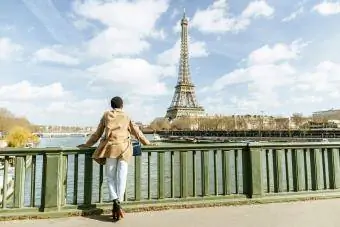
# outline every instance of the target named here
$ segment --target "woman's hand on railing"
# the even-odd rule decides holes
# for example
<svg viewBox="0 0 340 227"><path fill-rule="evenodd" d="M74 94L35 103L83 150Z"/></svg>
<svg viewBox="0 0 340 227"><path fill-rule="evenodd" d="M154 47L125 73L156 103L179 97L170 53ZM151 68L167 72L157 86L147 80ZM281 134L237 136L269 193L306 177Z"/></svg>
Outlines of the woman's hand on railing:
<svg viewBox="0 0 340 227"><path fill-rule="evenodd" d="M89 148L86 144L85 144L81 144L76 147L80 149Z"/></svg>

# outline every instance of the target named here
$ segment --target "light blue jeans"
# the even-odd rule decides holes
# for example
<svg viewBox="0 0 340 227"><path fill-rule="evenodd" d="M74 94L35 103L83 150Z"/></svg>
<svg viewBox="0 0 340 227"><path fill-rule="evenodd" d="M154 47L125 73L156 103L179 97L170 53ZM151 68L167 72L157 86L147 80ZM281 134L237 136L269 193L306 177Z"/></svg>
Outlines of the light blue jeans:
<svg viewBox="0 0 340 227"><path fill-rule="evenodd" d="M113 201L111 200L119 199L119 201L123 201L126 188L127 177L128 169L128 164L126 161L117 159L115 158L107 158L106 161L106 174L108 186L110 200Z"/></svg>

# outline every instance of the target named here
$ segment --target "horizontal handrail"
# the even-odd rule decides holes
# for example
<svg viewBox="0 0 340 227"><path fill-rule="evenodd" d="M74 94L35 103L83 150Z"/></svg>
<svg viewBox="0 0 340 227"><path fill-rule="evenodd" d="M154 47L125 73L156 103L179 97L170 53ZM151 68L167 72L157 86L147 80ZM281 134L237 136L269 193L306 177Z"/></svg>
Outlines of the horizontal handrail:
<svg viewBox="0 0 340 227"><path fill-rule="evenodd" d="M246 147L253 148L262 148L264 149L269 148L273 149L274 148L316 148L320 147L325 148L333 148L340 147L340 142L289 142L291 143L283 142L268 143L254 142L249 143L223 143L201 144L174 144L155 146L143 146L142 148L143 152L153 152L166 151L170 150L175 152L193 150L205 150L228 149L241 149ZM32 154L37 155L59 153L72 154L76 153L80 154L84 154L89 152L93 152L96 148L95 147L87 148L62 147L49 147L45 148L4 148L0 149L0 155L21 155Z"/></svg>

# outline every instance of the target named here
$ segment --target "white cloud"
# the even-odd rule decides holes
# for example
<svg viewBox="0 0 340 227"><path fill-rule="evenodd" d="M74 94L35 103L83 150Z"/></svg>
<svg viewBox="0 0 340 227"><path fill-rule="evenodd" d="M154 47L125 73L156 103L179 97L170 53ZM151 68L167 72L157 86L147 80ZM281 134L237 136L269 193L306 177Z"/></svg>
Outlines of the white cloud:
<svg viewBox="0 0 340 227"><path fill-rule="evenodd" d="M55 48L43 48L41 49L40 49L33 54L34 60L38 62L49 62L67 65L77 65L79 64L79 60L77 58L70 56L66 54L59 53Z"/></svg>
<svg viewBox="0 0 340 227"><path fill-rule="evenodd" d="M306 93L316 94L321 92L323 95L332 93L332 91L336 91L340 89L340 77L338 76L340 73L340 64L329 61L323 61L317 65L313 71L301 74L298 78L297 83L298 84L296 90L298 89L302 90ZM301 85L303 88L301 89ZM339 95L336 97L340 97ZM334 92L333 95L334 97Z"/></svg>
<svg viewBox="0 0 340 227"><path fill-rule="evenodd" d="M248 62L250 65L261 64L269 64L288 60L297 59L301 53L301 49L307 45L308 45L308 43L304 43L299 40L295 40L297 41L293 41L290 45L288 45L284 43L278 43L271 47L269 45L265 45L258 49L250 53L248 57Z"/></svg>
<svg viewBox="0 0 340 227"><path fill-rule="evenodd" d="M256 50L249 54L248 59L251 64L244 68L237 69L217 79L212 85L205 88L202 92L209 92L214 95L206 97L211 99L225 97L228 93L229 100L223 100L219 109L230 112L236 111L239 113L259 113L262 109L269 113L275 113L275 111L290 111L295 110L300 112L311 111L316 103L319 105L335 101L340 98L340 76L340 63L336 63L331 61L323 61L314 68L302 70L293 66L288 62L296 59L300 56L302 41L288 45L283 43L276 44L271 47L267 45ZM242 90L242 92L231 91L234 89ZM282 114L290 114L286 112Z"/></svg>
<svg viewBox="0 0 340 227"><path fill-rule="evenodd" d="M178 9L174 9L170 17L171 18L173 19L174 18L178 15L180 14L178 13L180 13Z"/></svg>
<svg viewBox="0 0 340 227"><path fill-rule="evenodd" d="M172 30L173 30L174 33L178 33L181 32L181 20L182 19L178 20ZM187 19L190 25L190 18L187 18Z"/></svg>
<svg viewBox="0 0 340 227"><path fill-rule="evenodd" d="M1 38L0 36L0 61L3 60L13 60L16 58L21 56L23 49L24 48L20 45L15 43L11 40L8 38L5 37Z"/></svg>
<svg viewBox="0 0 340 227"><path fill-rule="evenodd" d="M237 32L246 29L250 24L252 20L261 17L268 18L274 14L274 8L268 5L266 1L262 0L258 0L250 2L243 12L238 16L233 16L229 11L229 6L226 0L216 0L212 5L208 6L208 8L204 10L197 10L192 20L192 26L205 33L214 33Z"/></svg>
<svg viewBox="0 0 340 227"><path fill-rule="evenodd" d="M247 68L236 69L236 70L223 76L216 80L212 86L213 90L222 90L227 86L245 83L251 83L249 89L257 92L269 90L277 86L289 84L292 82L292 76L295 72L295 69L291 65L287 64L281 64L277 65L271 64L267 64L263 65L257 65L251 66Z"/></svg>
<svg viewBox="0 0 340 227"><path fill-rule="evenodd" d="M5 107L18 116L23 116L27 117L30 121L36 124L51 125L70 125L91 126L95 126L98 124L103 111L109 109L109 104L108 100L100 99L70 99L66 100L65 100L44 102L46 103L28 101L24 102L20 102L20 106L16 102L2 101L0 99L0 106Z"/></svg>
<svg viewBox="0 0 340 227"><path fill-rule="evenodd" d="M87 19L95 20L108 27L88 42L88 47L89 53L96 57L110 58L114 55L136 55L149 48L150 44L147 40L149 38L164 38L164 32L156 30L156 22L164 12L166 12L168 8L168 0L147 0L145 1L125 1L103 2L102 3L93 1L77 2L74 6L75 13Z"/></svg>
<svg viewBox="0 0 340 227"><path fill-rule="evenodd" d="M155 96L165 94L167 91L165 83L161 81L161 78L168 76L173 76L175 73L175 68L171 66L164 67L150 64L150 63L143 59L135 58L115 58L105 63L89 68L88 70L93 76L92 86L96 84L103 86L105 85L118 91L126 93L150 96Z"/></svg>
<svg viewBox="0 0 340 227"><path fill-rule="evenodd" d="M103 99L97 99L91 98L79 99L75 98L62 100L50 101L45 103L28 101L24 102L20 102L19 106L17 102L4 101L0 100L0 107L5 107L18 116L26 116L32 123L47 125L64 125L97 126L104 111L110 110L110 103L109 101L111 97ZM143 97L127 97L123 96L124 104L124 111L133 119L131 120L146 122L144 123L151 122L157 112L156 105ZM63 116L61 117L55 117L57 116Z"/></svg>
<svg viewBox="0 0 340 227"><path fill-rule="evenodd" d="M108 59L112 57L112 55L130 55L128 56L136 55L149 48L150 44L145 40L141 40L139 36L136 36L134 31L123 30L119 30L113 27L111 27L98 34L96 37L89 41L88 45L88 49L89 53L93 56L99 57L103 57Z"/></svg>
<svg viewBox="0 0 340 227"><path fill-rule="evenodd" d="M158 55L158 63L164 65L174 65L178 63L180 55L180 40L178 40L172 48L165 51ZM189 48L189 53L191 58L206 57L209 55L209 54L206 48L206 43L202 41L194 41L190 43Z"/></svg>
<svg viewBox="0 0 340 227"><path fill-rule="evenodd" d="M255 0L257 1L250 2L248 6L246 8L242 13L242 17L245 18L255 18L263 16L264 17L269 17L273 15L274 11L274 9L270 6L268 5L266 1L262 0Z"/></svg>
<svg viewBox="0 0 340 227"><path fill-rule="evenodd" d="M297 5L298 9L296 10L286 17L282 19L282 22L287 22L291 21L295 19L300 15L304 13L304 8L305 0L300 2Z"/></svg>
<svg viewBox="0 0 340 227"><path fill-rule="evenodd" d="M312 8L312 11L315 11L322 15L326 16L328 15L332 15L340 13L340 1L323 1L323 2L316 5Z"/></svg>
<svg viewBox="0 0 340 227"><path fill-rule="evenodd" d="M85 30L94 26L87 20L83 18L79 19L75 19L73 22L73 24L77 29L81 30Z"/></svg>
<svg viewBox="0 0 340 227"><path fill-rule="evenodd" d="M55 83L47 85L41 86L33 86L30 82L26 81L22 81L16 84L6 85L0 86L0 101L30 101L34 100L36 101L60 99L70 96L70 93L64 90L63 86L59 83Z"/></svg>
<svg viewBox="0 0 340 227"><path fill-rule="evenodd" d="M52 102L45 107L45 111L52 114L71 114L75 115L80 113L81 112L85 112L87 113L82 113L82 115L99 115L108 108L108 100L102 99L90 99L86 98L88 99L79 100L75 99L71 100L67 100L57 101ZM86 109L86 111L81 111L79 110L84 110L82 109Z"/></svg>

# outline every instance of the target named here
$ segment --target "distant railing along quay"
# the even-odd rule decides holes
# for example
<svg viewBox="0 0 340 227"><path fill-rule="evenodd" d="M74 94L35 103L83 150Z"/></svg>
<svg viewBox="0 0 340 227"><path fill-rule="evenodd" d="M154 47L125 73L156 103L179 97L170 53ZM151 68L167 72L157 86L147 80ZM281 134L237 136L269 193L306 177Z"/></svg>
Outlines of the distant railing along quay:
<svg viewBox="0 0 340 227"><path fill-rule="evenodd" d="M258 137L266 137L271 138L269 137L298 138L340 138L340 129L336 128L334 129L314 129L292 130L211 130L207 131L199 130L179 130L159 131L156 133L163 137L177 136L198 137L242 137L246 138L247 137L251 138Z"/></svg>
<svg viewBox="0 0 340 227"><path fill-rule="evenodd" d="M283 195L287 198L302 192L333 192L340 188L340 143L252 143L248 144L205 144L175 145L144 147L142 156L134 157L130 165L128 183L125 199L127 204L144 204L152 202L156 204L165 201L190 201L196 198L207 201L213 198L217 199L240 198L247 200L251 198L267 197L273 195ZM91 160L93 149L82 150L71 148L61 148L33 149L0 149L0 158L4 163L2 184L7 185L9 178L7 177L10 165L9 158L14 159L14 196L2 196L0 215L17 213L21 211L39 214L48 211L60 212L64 210L90 207L109 203L107 195L104 168ZM25 159L32 157L31 165L27 168ZM1 193L6 195L8 189L5 187Z"/></svg>

